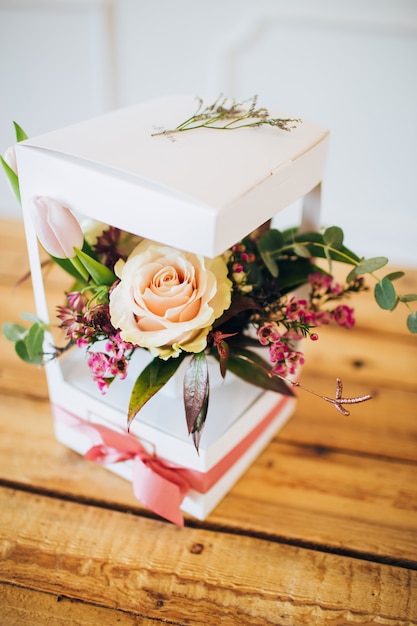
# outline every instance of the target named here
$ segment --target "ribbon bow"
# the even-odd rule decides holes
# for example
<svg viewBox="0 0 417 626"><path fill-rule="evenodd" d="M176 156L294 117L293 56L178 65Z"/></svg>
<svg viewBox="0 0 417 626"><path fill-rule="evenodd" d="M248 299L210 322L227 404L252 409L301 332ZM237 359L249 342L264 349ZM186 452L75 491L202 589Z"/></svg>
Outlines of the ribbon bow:
<svg viewBox="0 0 417 626"><path fill-rule="evenodd" d="M190 489L190 483L184 475L186 471L147 452L137 439L128 434L122 434L107 427L99 424L88 422L62 411L55 405L54 412L57 419L91 439L94 444L85 454L85 458L100 464L107 464L133 460L133 475L132 479L134 495L144 505L158 515L180 526L184 526L184 519L180 509L183 498Z"/></svg>

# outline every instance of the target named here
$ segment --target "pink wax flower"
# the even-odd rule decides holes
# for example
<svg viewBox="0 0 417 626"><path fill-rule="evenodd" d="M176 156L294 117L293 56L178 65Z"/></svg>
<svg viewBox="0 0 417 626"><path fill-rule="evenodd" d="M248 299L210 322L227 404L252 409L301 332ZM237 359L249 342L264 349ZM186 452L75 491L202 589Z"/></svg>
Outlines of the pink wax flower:
<svg viewBox="0 0 417 626"><path fill-rule="evenodd" d="M354 310L346 305L339 305L333 312L333 317L337 324L341 326L346 328L350 328L354 326L355 322L354 315Z"/></svg>
<svg viewBox="0 0 417 626"><path fill-rule="evenodd" d="M75 256L74 247L82 249L84 238L81 227L73 213L67 208L54 199L44 196L33 196L31 206L31 215L38 238L45 250L54 257L59 258L72 258Z"/></svg>

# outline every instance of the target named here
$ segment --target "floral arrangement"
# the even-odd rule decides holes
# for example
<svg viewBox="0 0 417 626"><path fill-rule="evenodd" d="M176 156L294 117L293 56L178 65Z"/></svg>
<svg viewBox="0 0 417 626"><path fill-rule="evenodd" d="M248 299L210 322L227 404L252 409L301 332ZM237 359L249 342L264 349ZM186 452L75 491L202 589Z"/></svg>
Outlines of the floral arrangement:
<svg viewBox="0 0 417 626"><path fill-rule="evenodd" d="M27 362L42 364L74 347L84 349L92 377L104 394L115 379L125 379L135 350L147 350L153 358L143 371L139 372L131 392L127 421L128 427L145 403L163 387L187 357L189 361L184 378L184 403L187 426L197 450L207 414L209 396L208 355L217 359L222 378L229 371L251 384L286 395L293 395L293 386L302 387L295 379L298 368L303 364L302 339L317 340L320 327L333 323L350 329L354 324L354 310L344 302L350 294L366 290L364 275L369 274L376 281L374 292L377 305L391 311L401 302L410 309L406 324L412 333L417 333L417 313L411 310L410 303L417 300L417 294L398 294L394 283L404 272L389 273L380 278L374 273L389 263L386 257L363 259L344 246L342 229L334 225L321 232L299 233L295 227L281 232L267 223L213 260L147 240L104 224L83 222L67 207L48 197L34 197L31 206L33 221L39 241L49 255L49 263L58 264L73 280L72 286L58 306L56 326L62 331L62 345L45 348L45 333L51 326L31 315L22 315L31 325L8 323L2 328L6 338L14 342L17 355ZM222 99L204 110L200 104L196 114L171 132L179 132L199 127L229 128L267 124L290 130L289 124L297 121L271 119L266 109L257 109L255 98L247 109L235 103L227 107ZM342 397L342 381L338 378L335 398L322 397L344 415L350 414L345 406L370 399L369 395L354 398ZM13 190L19 199L19 182L13 148L1 160ZM345 284L337 283L332 272L334 261L349 265ZM26 139L25 132L15 123L17 142Z"/></svg>

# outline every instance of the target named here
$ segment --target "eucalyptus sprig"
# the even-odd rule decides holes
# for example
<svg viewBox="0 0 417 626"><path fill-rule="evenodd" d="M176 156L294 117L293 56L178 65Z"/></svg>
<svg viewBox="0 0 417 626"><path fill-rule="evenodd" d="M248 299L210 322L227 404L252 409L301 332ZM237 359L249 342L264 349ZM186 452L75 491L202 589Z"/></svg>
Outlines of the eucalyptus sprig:
<svg viewBox="0 0 417 626"><path fill-rule="evenodd" d="M273 277L277 278L279 274L279 259L295 256L308 259L313 257L326 258L331 271L332 260L354 266L345 279L348 284L363 275L368 274L375 280L374 297L379 307L385 310L394 310L399 303L404 303L410 312L407 318L407 327L410 332L417 333L417 311L412 310L410 303L417 301L417 294L400 294L396 289L394 281L404 276L404 272L391 272L380 278L375 272L386 266L389 261L387 257L360 258L343 244L344 235L342 229L335 225L326 229L323 233L313 232L296 234L292 232L287 236L276 229L272 229L264 233L257 243L259 252L264 263Z"/></svg>
<svg viewBox="0 0 417 626"><path fill-rule="evenodd" d="M258 107L257 102L257 94L248 100L237 102L233 99L226 98L221 95L210 105L204 106L203 99L197 97L198 103L198 107L194 114L183 122L173 129L168 129L151 134L155 136L182 132L199 128L205 128L221 130L231 130L246 127L258 127L264 125L268 125L285 131L289 131L297 126L295 125L301 122L301 119L281 118L276 118L270 117L269 111L263 107Z"/></svg>

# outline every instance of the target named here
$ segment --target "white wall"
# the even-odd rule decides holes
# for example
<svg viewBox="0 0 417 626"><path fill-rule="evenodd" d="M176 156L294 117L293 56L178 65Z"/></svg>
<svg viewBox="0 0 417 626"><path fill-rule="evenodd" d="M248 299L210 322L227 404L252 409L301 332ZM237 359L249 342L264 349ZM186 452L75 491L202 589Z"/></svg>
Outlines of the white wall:
<svg viewBox="0 0 417 626"><path fill-rule="evenodd" d="M413 0L261 0L211 0L210 4L191 0L7 0L0 0L0 147L5 149L12 141L11 119L16 119L31 136L121 106L166 93L225 94L243 99L259 93L260 104L322 123L331 130L332 137L324 188L323 223L337 223L344 228L348 243L359 253L370 255L388 254L393 262L417 266L417 166L417 3ZM0 187L0 213L18 215L19 208L14 203L3 180Z"/></svg>

